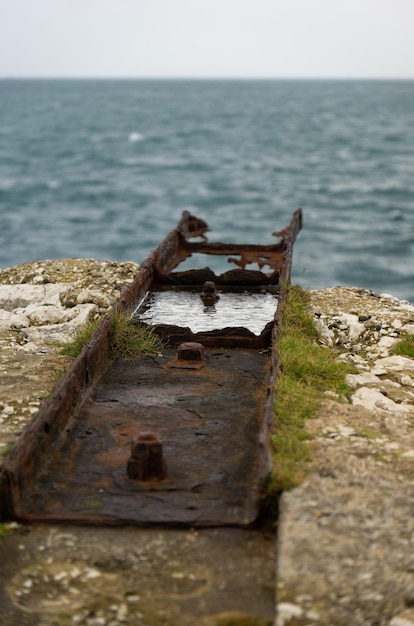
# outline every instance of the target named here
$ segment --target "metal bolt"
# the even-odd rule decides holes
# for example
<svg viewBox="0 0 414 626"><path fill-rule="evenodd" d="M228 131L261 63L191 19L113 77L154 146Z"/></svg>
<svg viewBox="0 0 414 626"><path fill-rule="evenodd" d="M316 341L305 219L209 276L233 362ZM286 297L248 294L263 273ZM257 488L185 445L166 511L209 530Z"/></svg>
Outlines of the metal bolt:
<svg viewBox="0 0 414 626"><path fill-rule="evenodd" d="M204 284L203 289L200 296L203 301L204 305L212 305L216 303L219 298L216 289L214 281L206 281Z"/></svg>
<svg viewBox="0 0 414 626"><path fill-rule="evenodd" d="M144 432L139 435L137 442L133 442L131 446L131 454L127 464L127 474L130 479L134 479L142 481L157 480L161 480L166 477L167 471L166 462L163 456L163 448L161 443L156 436L156 435L150 432Z"/></svg>
<svg viewBox="0 0 414 626"><path fill-rule="evenodd" d="M178 346L178 350L177 357L179 361L202 361L204 354L204 347L201 343L195 342L184 342Z"/></svg>

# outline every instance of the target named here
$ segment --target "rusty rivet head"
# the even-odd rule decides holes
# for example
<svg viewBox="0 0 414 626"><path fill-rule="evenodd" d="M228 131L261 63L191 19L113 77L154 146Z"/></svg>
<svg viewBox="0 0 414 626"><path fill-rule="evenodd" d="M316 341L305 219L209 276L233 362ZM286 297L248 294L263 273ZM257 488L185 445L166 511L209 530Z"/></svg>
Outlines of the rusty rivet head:
<svg viewBox="0 0 414 626"><path fill-rule="evenodd" d="M201 343L195 342L184 342L178 346L178 352L177 356L178 360L183 361L199 361L203 360L204 352L204 347Z"/></svg>
<svg viewBox="0 0 414 626"><path fill-rule="evenodd" d="M216 303L219 298L216 289L214 281L206 281L203 286L203 289L200 295L201 298L206 305L212 305Z"/></svg>
<svg viewBox="0 0 414 626"><path fill-rule="evenodd" d="M216 291L215 283L212 281L205 281L202 293L207 294L214 294Z"/></svg>
<svg viewBox="0 0 414 626"><path fill-rule="evenodd" d="M143 432L138 437L138 441L131 443L131 454L127 463L127 474L129 478L143 481L156 480L161 480L165 477L167 472L166 463L163 454L163 449L162 444L158 439L154 433L148 432Z"/></svg>

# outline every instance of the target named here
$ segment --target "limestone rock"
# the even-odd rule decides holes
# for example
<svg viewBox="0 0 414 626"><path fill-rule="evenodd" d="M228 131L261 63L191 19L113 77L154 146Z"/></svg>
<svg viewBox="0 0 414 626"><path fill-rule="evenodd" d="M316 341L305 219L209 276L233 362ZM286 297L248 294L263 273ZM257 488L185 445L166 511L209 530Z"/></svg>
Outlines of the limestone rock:
<svg viewBox="0 0 414 626"><path fill-rule="evenodd" d="M389 336L383 336L378 343L378 347L381 349L388 349L392 347L396 342L396 338Z"/></svg>
<svg viewBox="0 0 414 626"><path fill-rule="evenodd" d="M106 295L101 292L97 290L89 289L85 289L80 291L77 297L77 303L80 304L92 303L96 304L101 308L109 308L111 304L110 299Z"/></svg>
<svg viewBox="0 0 414 626"><path fill-rule="evenodd" d="M353 387L369 385L373 385L380 384L380 379L374 373L370 372L365 372L365 373L354 375L355 374L350 374L346 377L348 384Z"/></svg>
<svg viewBox="0 0 414 626"><path fill-rule="evenodd" d="M357 315L349 314L340 312L338 316L343 323L347 326L348 332L349 341L355 342L365 330L365 327L363 323L359 322Z"/></svg>
<svg viewBox="0 0 414 626"><path fill-rule="evenodd" d="M61 324L66 322L76 316L76 312L71 309L68 311L51 304L49 305L31 305L22 310L28 318L31 326L40 326L52 324Z"/></svg>
<svg viewBox="0 0 414 626"><path fill-rule="evenodd" d="M352 404L358 406L362 406L373 411L380 409L381 410L397 413L409 412L411 408L404 404L398 404L376 389L365 387L359 387L352 397Z"/></svg>
<svg viewBox="0 0 414 626"><path fill-rule="evenodd" d="M59 305L59 292L62 286L58 284L32 285L28 284L20 284L18 285L0 285L0 308L8 311L12 311L16 309L23 309L34 303L37 303L46 305L50 304Z"/></svg>
<svg viewBox="0 0 414 626"><path fill-rule="evenodd" d="M397 616L393 617L391 621L389 622L389 626L414 626L414 615L413 615L409 617L401 616Z"/></svg>
<svg viewBox="0 0 414 626"><path fill-rule="evenodd" d="M321 342L328 346L333 346L335 337L333 332L329 329L322 319L315 319L315 325L318 331Z"/></svg>
<svg viewBox="0 0 414 626"><path fill-rule="evenodd" d="M378 359L376 363L377 367L380 367L387 371L398 372L403 372L409 374L414 374L414 360L403 356L395 355L380 359Z"/></svg>
<svg viewBox="0 0 414 626"><path fill-rule="evenodd" d="M25 328L30 324L29 320L27 316L23 314L19 314L0 309L0 330L17 329Z"/></svg>

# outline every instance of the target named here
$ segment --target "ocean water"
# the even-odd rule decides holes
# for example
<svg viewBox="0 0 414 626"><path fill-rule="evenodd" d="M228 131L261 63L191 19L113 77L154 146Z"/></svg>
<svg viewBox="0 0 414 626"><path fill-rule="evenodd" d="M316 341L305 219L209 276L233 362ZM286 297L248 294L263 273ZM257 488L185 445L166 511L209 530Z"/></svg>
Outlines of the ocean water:
<svg viewBox="0 0 414 626"><path fill-rule="evenodd" d="M304 226L295 245L292 280L310 289L335 285L356 286L414 301L414 81L317 81L1 80L0 85L0 268L32 260L71 257L90 257L141 262L173 227L185 209L208 221L211 239L244 243L272 243L272 231L285 227L296 207L304 210Z"/></svg>

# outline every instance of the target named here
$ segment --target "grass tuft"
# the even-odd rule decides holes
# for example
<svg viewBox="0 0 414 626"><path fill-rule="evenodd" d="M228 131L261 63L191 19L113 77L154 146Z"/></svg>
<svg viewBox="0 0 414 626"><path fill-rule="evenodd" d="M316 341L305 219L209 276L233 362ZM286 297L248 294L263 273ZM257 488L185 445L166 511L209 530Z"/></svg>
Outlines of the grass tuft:
<svg viewBox="0 0 414 626"><path fill-rule="evenodd" d="M100 322L100 319L95 319L80 327L72 339L68 343L59 344L61 354L75 358L79 355L83 348L97 328Z"/></svg>
<svg viewBox="0 0 414 626"><path fill-rule="evenodd" d="M0 523L0 538L2 538L6 537L10 535L18 528L18 524L15 522L6 522L4 523Z"/></svg>
<svg viewBox="0 0 414 626"><path fill-rule="evenodd" d="M131 358L139 356L143 354L151 354L159 352L162 348L162 343L152 329L144 325L131 321L131 315L127 312L116 312L112 311L112 326L110 338L110 358ZM77 332L70 342L59 345L60 353L74 358L78 356L97 328L100 322L99 318L90 322L81 328Z"/></svg>
<svg viewBox="0 0 414 626"><path fill-rule="evenodd" d="M131 320L129 313L114 313L111 336L111 358L133 358L145 354L153 354L161 351L163 347L161 340L153 331L150 327Z"/></svg>
<svg viewBox="0 0 414 626"><path fill-rule="evenodd" d="M349 365L335 361L338 355L333 351L316 343L318 334L312 318L308 311L310 298L309 294L297 286L290 286L283 307L283 319L280 338L277 347L282 366L277 382L275 406L276 423L272 438L273 450L273 471L268 490L274 493L293 488L303 480L306 469L306 462L311 458L312 448L309 442L310 437L305 428L305 421L315 415L323 396L323 392L328 390L343 394L349 390L344 377L352 370Z"/></svg>
<svg viewBox="0 0 414 626"><path fill-rule="evenodd" d="M407 335L400 339L393 347L391 351L394 355L405 356L410 358L414 358L414 335Z"/></svg>

